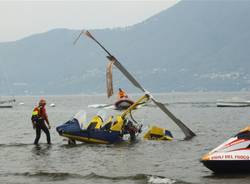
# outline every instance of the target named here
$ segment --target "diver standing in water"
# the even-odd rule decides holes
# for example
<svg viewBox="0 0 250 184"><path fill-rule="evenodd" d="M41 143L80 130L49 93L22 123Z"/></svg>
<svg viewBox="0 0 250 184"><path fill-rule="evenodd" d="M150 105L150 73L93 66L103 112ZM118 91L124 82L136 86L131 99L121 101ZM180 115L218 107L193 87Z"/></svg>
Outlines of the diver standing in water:
<svg viewBox="0 0 250 184"><path fill-rule="evenodd" d="M47 143L50 144L51 144L50 134L49 130L51 127L48 119L48 115L47 115L45 107L46 103L46 101L45 99L41 99L39 102L38 106L35 107L32 113L32 115L31 119L33 126L34 129L36 129L36 137L34 143L34 144L38 144L41 134L41 130L43 130L46 135L47 139ZM47 127L45 123L45 121L47 123Z"/></svg>

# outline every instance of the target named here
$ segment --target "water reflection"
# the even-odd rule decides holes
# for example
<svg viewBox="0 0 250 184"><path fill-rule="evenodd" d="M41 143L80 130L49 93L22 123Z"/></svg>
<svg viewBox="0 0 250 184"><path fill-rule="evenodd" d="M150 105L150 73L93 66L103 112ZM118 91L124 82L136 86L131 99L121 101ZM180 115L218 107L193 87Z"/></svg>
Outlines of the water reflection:
<svg viewBox="0 0 250 184"><path fill-rule="evenodd" d="M52 147L52 145L50 144L42 144L44 145L37 144L39 145L34 145L34 147L32 149L32 154L39 156L46 156L50 155L50 151Z"/></svg>

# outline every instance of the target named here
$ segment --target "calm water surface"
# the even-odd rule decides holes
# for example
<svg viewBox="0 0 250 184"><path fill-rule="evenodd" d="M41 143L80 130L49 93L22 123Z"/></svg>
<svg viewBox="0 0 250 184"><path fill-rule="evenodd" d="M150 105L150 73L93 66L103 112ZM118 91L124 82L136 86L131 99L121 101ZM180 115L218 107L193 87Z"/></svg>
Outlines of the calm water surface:
<svg viewBox="0 0 250 184"><path fill-rule="evenodd" d="M240 108L220 108L216 107L215 103L217 99L240 97L250 100L250 95L246 93L171 93L167 94L156 95L162 102L169 103L168 108L198 135L190 141L182 141L183 135L175 124L154 106L150 106L139 109L134 114L135 118L143 122L145 132L148 124L153 124L168 128L171 130L175 138L173 142L158 142L141 140L134 144L127 143L116 145L104 145L78 144L74 146L69 145L55 132L55 127L63 123L69 119L77 112L85 109L91 116L98 112L99 109L88 108L89 104L112 103L103 96L47 96L48 104L55 103L56 107L47 107L47 109L52 126L51 135L53 144L49 146L46 144L46 138L44 133L40 140L40 145L36 146L32 144L35 136L35 132L32 128L30 120L31 112L39 97L17 97L17 104L24 101L24 105L17 105L11 109L0 109L0 183L18 184L41 183L47 184L50 183L70 184L81 183L114 183L125 184L164 183L173 184L198 183L221 184L242 184L249 183L250 175L215 175L209 170L204 167L199 161L201 156L224 141L231 136L250 124L250 107ZM136 100L136 95L132 97Z"/></svg>

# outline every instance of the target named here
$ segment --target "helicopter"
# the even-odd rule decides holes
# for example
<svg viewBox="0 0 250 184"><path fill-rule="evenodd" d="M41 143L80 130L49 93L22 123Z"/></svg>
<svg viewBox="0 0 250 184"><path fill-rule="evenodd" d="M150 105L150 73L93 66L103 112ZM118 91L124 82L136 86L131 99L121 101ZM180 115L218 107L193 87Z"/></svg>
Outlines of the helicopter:
<svg viewBox="0 0 250 184"><path fill-rule="evenodd" d="M118 142L117 141L119 136L122 138L125 133L129 133L133 137L132 133L125 129L126 125L130 125L136 130L134 123L132 122L127 123L126 116L140 104L144 103L150 99L154 104L158 107L181 129L185 136L184 140L189 140L193 138L196 134L189 128L179 119L170 111L169 111L165 105L154 98L152 94L143 87L114 56L98 41L95 38L89 31L81 31L81 32L74 42L75 45L83 33L85 35L99 45L108 55L107 57L109 61L109 66L112 65L116 66L133 85L142 91L145 94L135 102L124 112L120 115L116 117L116 119L113 124L111 124L109 131L116 131L116 138L109 141L106 140L102 141L96 138L96 134L92 137L90 136L86 138L85 134L90 135L88 128L93 130L100 129L105 126L106 123L101 118L97 116L93 117L92 121L90 121L89 125L86 130L80 131L81 127L79 125L79 121L77 124L77 118L73 119L58 127L57 128L58 133L62 136L67 137L74 142L76 140L85 142L108 143ZM78 132L76 137L76 135L70 134L68 130L72 130ZM140 132L140 128L137 128L136 133ZM112 95L108 91L108 96ZM77 136L79 135L83 135L83 136Z"/></svg>

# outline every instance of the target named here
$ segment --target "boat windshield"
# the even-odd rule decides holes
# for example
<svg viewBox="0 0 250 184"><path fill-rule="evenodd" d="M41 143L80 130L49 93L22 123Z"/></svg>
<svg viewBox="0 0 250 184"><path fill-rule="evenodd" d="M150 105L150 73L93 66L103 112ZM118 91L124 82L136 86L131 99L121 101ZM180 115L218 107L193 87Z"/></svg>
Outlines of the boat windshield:
<svg viewBox="0 0 250 184"><path fill-rule="evenodd" d="M236 135L238 139L245 139L250 140L250 131L244 131L242 132L241 132Z"/></svg>
<svg viewBox="0 0 250 184"><path fill-rule="evenodd" d="M85 114L87 114L86 111L80 111L76 113L73 117L73 118L78 120L79 124L84 124L82 123L86 122L87 115Z"/></svg>
<svg viewBox="0 0 250 184"><path fill-rule="evenodd" d="M78 112L73 116L73 118L78 120L78 121L81 126L86 124L95 116L100 116L103 121L104 122L108 121L108 120L113 114L113 113L107 110L100 110L96 112L87 112L84 110L82 110Z"/></svg>

